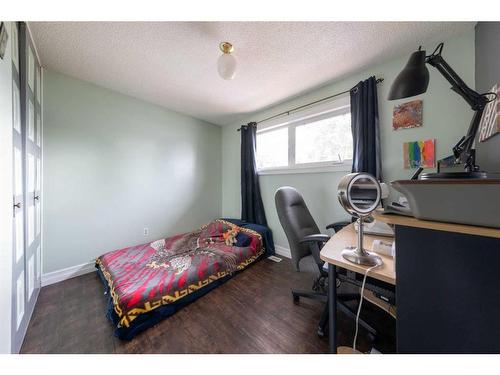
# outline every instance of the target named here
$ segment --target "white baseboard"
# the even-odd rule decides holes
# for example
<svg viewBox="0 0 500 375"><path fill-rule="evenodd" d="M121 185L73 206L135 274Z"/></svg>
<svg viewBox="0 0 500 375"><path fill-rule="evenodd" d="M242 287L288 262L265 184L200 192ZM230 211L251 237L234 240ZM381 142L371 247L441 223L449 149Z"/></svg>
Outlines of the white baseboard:
<svg viewBox="0 0 500 375"><path fill-rule="evenodd" d="M41 281L42 287L46 286L62 281L91 272L96 271L95 262L92 262L87 263L78 265L55 271L42 274Z"/></svg>
<svg viewBox="0 0 500 375"><path fill-rule="evenodd" d="M275 252L276 254L287 258L291 258L291 254L290 249L282 246L276 245L275 246Z"/></svg>

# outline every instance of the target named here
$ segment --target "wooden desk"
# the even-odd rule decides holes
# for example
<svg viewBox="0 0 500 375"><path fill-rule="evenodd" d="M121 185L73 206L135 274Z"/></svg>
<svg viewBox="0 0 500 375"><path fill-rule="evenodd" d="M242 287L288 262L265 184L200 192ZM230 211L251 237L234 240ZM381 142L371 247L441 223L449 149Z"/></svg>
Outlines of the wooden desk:
<svg viewBox="0 0 500 375"><path fill-rule="evenodd" d="M343 258L341 254L342 250L349 246L357 246L357 233L354 228L354 224L350 224L337 233L333 235L331 239L322 248L320 256L322 260L330 264L356 272L361 274L365 273L368 267L352 263ZM369 275L370 277L395 285L396 283L396 277L394 269L394 260L391 256L380 255L383 261L383 265L371 271ZM373 241L377 239L384 241L394 241L394 238L380 236L366 235L365 233L363 240L365 249L370 250L372 246Z"/></svg>
<svg viewBox="0 0 500 375"><path fill-rule="evenodd" d="M323 247L320 254L321 259L328 264L329 285L328 289L329 321L329 341L331 353L337 353L337 328L336 324L337 302L336 280L337 272L336 268L341 267L364 275L368 267L354 264L344 259L341 254L342 250L347 247L357 245L357 234L354 228L354 224L350 224L334 235L330 239ZM396 277L394 269L394 261L392 257L381 255L383 262L382 266L370 271L369 276L376 279L395 285L396 281ZM364 248L370 250L374 240L378 239L388 241L392 241L393 239L380 236L364 235Z"/></svg>
<svg viewBox="0 0 500 375"><path fill-rule="evenodd" d="M428 229L465 234L487 237L500 238L500 229L494 228L475 226L460 224L440 222L416 219L417 218L393 214L383 214L378 210L373 213L373 217L377 220L385 222L389 224L426 229Z"/></svg>
<svg viewBox="0 0 500 375"><path fill-rule="evenodd" d="M386 215L376 212L374 218L395 226L397 282L396 293L397 306L396 331L398 353L500 353L500 326L497 318L500 311L500 300L497 296L500 283L500 273L497 268L500 263L500 229L430 221L395 215ZM340 267L364 274L366 267L355 265L343 259L340 253L344 247L355 245L358 241L352 224L333 236L321 251L321 258L328 263L329 279L329 336L331 352L337 352L336 327L336 268ZM396 281L392 259L383 256L384 267L370 271L369 276L392 284ZM380 237L365 235L365 248L370 248L373 240Z"/></svg>

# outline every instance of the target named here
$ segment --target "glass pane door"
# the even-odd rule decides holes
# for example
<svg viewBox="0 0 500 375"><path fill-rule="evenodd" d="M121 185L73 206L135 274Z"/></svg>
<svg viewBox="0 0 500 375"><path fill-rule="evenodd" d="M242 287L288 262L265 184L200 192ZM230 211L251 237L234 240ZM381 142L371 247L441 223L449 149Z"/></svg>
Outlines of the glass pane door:
<svg viewBox="0 0 500 375"><path fill-rule="evenodd" d="M13 106L12 115L13 137L13 248L13 294L12 312L13 350L16 351L19 339L22 339L22 333L26 325L26 301L26 245L25 184L25 147L24 143L25 129L23 122L23 116L22 87L18 68L20 67L19 52L18 29L16 23L12 23L11 33L12 63L12 96Z"/></svg>
<svg viewBox="0 0 500 375"><path fill-rule="evenodd" d="M36 299L36 294L40 287L40 281L37 270L40 267L36 264L39 257L38 250L41 244L41 211L40 200L41 150L41 105L37 93L38 87L41 83L40 74L40 68L36 58L36 54L28 34L21 34L26 37L25 52L24 54L26 63L27 83L24 88L24 95L26 126L26 133L24 137L25 169L25 234L26 244L25 255L26 293L27 311L31 311L34 306Z"/></svg>
<svg viewBox="0 0 500 375"><path fill-rule="evenodd" d="M13 182L14 222L13 227L14 243L13 272L13 290L14 302L12 308L12 327L13 331L12 344L13 352L19 352L41 284L41 187L42 163L41 159L42 131L41 103L42 81L40 66L36 56L35 50L24 23L12 23L12 52L13 90L13 149L14 177Z"/></svg>

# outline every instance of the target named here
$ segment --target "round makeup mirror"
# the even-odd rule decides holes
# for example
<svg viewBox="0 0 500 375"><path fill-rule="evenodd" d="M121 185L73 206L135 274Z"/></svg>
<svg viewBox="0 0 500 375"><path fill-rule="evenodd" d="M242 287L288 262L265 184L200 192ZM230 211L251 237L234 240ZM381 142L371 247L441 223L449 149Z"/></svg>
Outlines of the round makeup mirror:
<svg viewBox="0 0 500 375"><path fill-rule="evenodd" d="M379 183L372 175L365 173L352 173L343 177L339 183L338 192L339 201L346 211L353 216L358 217L364 217L370 215L380 203L381 197L381 188Z"/></svg>
<svg viewBox="0 0 500 375"><path fill-rule="evenodd" d="M358 247L348 247L342 251L342 256L346 259L353 263L362 265L373 266L382 264L382 259L374 253L369 252L363 248L363 219L371 214L377 208L381 201L382 191L380 184L373 176L367 173L352 173L345 176L340 180L338 188L338 198L340 203L347 212L358 219Z"/></svg>

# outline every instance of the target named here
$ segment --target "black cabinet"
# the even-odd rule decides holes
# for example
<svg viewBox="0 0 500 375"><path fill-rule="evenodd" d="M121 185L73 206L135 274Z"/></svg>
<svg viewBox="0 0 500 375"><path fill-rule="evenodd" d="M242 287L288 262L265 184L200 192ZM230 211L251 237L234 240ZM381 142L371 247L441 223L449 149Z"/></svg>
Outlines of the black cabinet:
<svg viewBox="0 0 500 375"><path fill-rule="evenodd" d="M500 326L498 322L500 315L500 239L449 232L396 225L397 319L397 347L399 353L500 353Z"/></svg>

